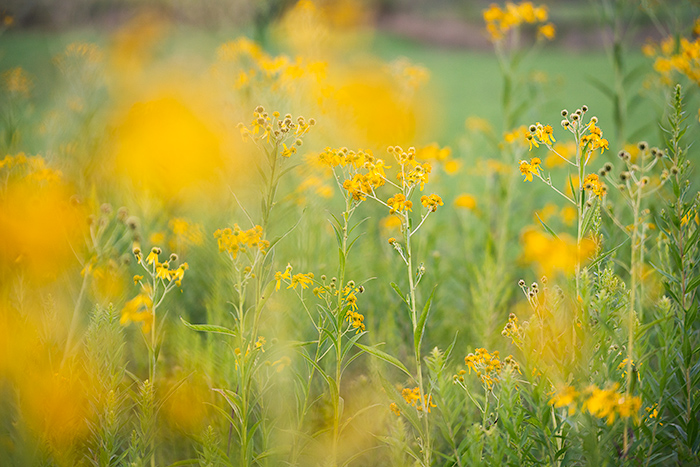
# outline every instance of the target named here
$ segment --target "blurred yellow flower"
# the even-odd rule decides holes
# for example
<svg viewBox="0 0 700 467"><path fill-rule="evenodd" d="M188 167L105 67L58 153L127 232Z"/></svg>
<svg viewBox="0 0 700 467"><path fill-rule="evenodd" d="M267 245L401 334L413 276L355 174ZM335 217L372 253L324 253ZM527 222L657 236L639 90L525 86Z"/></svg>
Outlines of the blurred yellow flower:
<svg viewBox="0 0 700 467"><path fill-rule="evenodd" d="M126 303L121 313L120 325L126 326L132 322L141 323L143 333L149 333L153 322L153 314L152 309L153 303L148 293L148 289L144 288L136 297Z"/></svg>
<svg viewBox="0 0 700 467"><path fill-rule="evenodd" d="M475 197L470 194L466 193L461 193L454 201L454 206L458 208L466 209L471 210L475 210L477 206L477 201Z"/></svg>
<svg viewBox="0 0 700 467"><path fill-rule="evenodd" d="M540 273L549 277L559 274L572 274L577 264L585 262L596 250L596 245L594 241L588 238L582 239L580 247L576 246L576 241L566 234L562 234L557 238L530 227L522 234L523 254L522 259L527 263L535 263Z"/></svg>
<svg viewBox="0 0 700 467"><path fill-rule="evenodd" d="M139 188L168 200L195 193L200 193L210 188L218 182L223 163L220 138L205 121L181 101L173 97L164 97L149 101L136 103L118 124L116 131L116 161L118 171L126 176Z"/></svg>

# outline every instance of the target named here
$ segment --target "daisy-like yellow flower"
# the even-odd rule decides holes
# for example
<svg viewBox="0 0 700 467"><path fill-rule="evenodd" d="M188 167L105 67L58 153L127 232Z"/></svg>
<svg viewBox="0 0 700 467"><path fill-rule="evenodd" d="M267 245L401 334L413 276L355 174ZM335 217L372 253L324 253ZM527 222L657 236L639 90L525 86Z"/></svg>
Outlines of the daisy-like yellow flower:
<svg viewBox="0 0 700 467"><path fill-rule="evenodd" d="M167 262L163 262L165 263L156 263L156 278L166 280L170 281L171 277L170 276L169 263Z"/></svg>
<svg viewBox="0 0 700 467"><path fill-rule="evenodd" d="M537 173L532 169L532 167L529 162L525 161L526 160L521 160L520 162L519 169L522 175L526 176L525 177L524 181L533 181L532 173Z"/></svg>
<svg viewBox="0 0 700 467"><path fill-rule="evenodd" d="M149 264L149 265L158 263L158 256L161 252L161 249L157 247L153 247L146 259L147 264Z"/></svg>
<svg viewBox="0 0 700 467"><path fill-rule="evenodd" d="M284 272L284 273L279 271L275 273L276 289L278 292L279 290L281 285L281 281L284 280L291 280L291 276L292 266L288 264Z"/></svg>
<svg viewBox="0 0 700 467"><path fill-rule="evenodd" d="M292 276L290 285L286 288L291 288L296 289L297 285L300 285L302 289L308 288L309 284L312 284L314 275L313 273L300 273Z"/></svg>
<svg viewBox="0 0 700 467"><path fill-rule="evenodd" d="M534 132L535 136L540 142L550 146L556 141L553 136L553 128L549 125L543 125L538 122L535 125L535 130Z"/></svg>

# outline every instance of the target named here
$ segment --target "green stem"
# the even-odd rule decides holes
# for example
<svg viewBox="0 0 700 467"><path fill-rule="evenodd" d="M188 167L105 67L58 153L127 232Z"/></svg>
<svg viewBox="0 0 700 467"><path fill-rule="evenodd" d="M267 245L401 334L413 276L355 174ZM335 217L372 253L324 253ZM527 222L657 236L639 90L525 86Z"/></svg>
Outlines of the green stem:
<svg viewBox="0 0 700 467"><path fill-rule="evenodd" d="M332 456L332 465L337 466L338 447L340 432L339 433L340 422L340 392L342 373L342 351L343 321L344 317L342 316L343 306L343 291L345 287L346 267L348 248L349 223L353 210L351 197L346 196L346 208L343 215L342 241L340 246L340 253L342 257L339 266L338 298L336 307L337 313L336 330L337 328L336 342L335 383L337 393L334 398L333 403L334 414L333 423Z"/></svg>
<svg viewBox="0 0 700 467"><path fill-rule="evenodd" d="M425 392L422 372L421 351L419 343L416 339L417 335L416 331L418 326L418 321L416 303L415 285L413 271L412 256L411 235L408 211L404 211L403 233L406 244L406 258L409 288L410 298L410 307L413 333L414 337L414 351L416 370L421 400L420 402L423 406L422 414L423 422L423 437L422 441L423 461L424 467L431 466L431 452L430 429L428 417L428 411L429 401Z"/></svg>

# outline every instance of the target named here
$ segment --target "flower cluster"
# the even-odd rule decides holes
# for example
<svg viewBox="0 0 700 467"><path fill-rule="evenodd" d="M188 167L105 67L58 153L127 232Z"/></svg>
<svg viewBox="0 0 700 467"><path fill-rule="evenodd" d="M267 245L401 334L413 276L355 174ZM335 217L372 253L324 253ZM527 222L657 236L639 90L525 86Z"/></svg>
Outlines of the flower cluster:
<svg viewBox="0 0 700 467"><path fill-rule="evenodd" d="M420 412L426 410L429 414L431 411L431 407L436 407L433 401L432 396L428 395L424 395L422 400L419 387L414 387L413 389L407 388L402 389L402 396L406 402L408 404L416 408Z"/></svg>
<svg viewBox="0 0 700 467"><path fill-rule="evenodd" d="M322 275L322 284L318 287L314 288L313 292L316 296L327 300L331 297L340 295L342 301L341 310L346 310L344 319L348 321L353 329L358 333L366 329L364 322L364 315L358 312L357 297L357 293L364 293L364 286L357 286L353 280L349 281L340 291L336 284L337 280L335 277L331 278L330 283L326 284L326 278Z"/></svg>
<svg viewBox="0 0 700 467"><path fill-rule="evenodd" d="M188 263L184 262L174 269L170 269L170 264L178 261L177 254L171 254L168 260L163 262L159 262L159 256L163 251L158 247L153 247L145 260L145 264L140 250L137 246L133 251L138 263L140 264L150 273L156 278L168 283L173 282L179 287L184 276L185 271L189 269ZM135 276L133 280L140 283L142 276ZM149 270L148 265L153 269Z"/></svg>
<svg viewBox="0 0 700 467"><path fill-rule="evenodd" d="M228 252L232 259L236 259L239 252L245 252L247 247L249 249L257 248L263 255L270 246L269 241L263 239L263 231L262 227L258 225L253 228L243 231L236 223L233 228L218 229L214 232L214 236L217 240L219 252Z"/></svg>
<svg viewBox="0 0 700 467"><path fill-rule="evenodd" d="M554 39L555 31L553 24L549 23L544 24L548 19L548 11L546 5L534 6L532 2L524 2L517 4L506 2L504 9L497 5L493 4L488 9L483 12L483 16L487 30L491 38L494 42L499 41L505 37L510 31L516 29L522 24L539 24L538 31L538 37L545 38L549 40Z"/></svg>
<svg viewBox="0 0 700 467"><path fill-rule="evenodd" d="M590 151L595 151L600 149L601 153L606 149L608 149L608 141L602 137L602 131L596 126L597 120L592 119L587 126L588 133L586 133L581 136L580 145L581 147Z"/></svg>
<svg viewBox="0 0 700 467"><path fill-rule="evenodd" d="M389 147L388 152L393 154L399 164L401 169L396 177L404 188L411 188L419 185L421 192L424 188L424 184L428 182L430 174L432 170L432 166L426 162L421 164L416 157L416 150L412 147L405 151L399 146Z"/></svg>
<svg viewBox="0 0 700 467"><path fill-rule="evenodd" d="M315 119L312 118L307 121L303 116L298 116L295 121L291 114L287 114L282 117L279 112L275 111L270 114L266 111L263 106L257 106L254 112L254 118L249 127L240 122L238 126L244 140L250 137L257 143L263 141L277 148L281 145L282 150L281 155L288 158L297 153L297 147L303 144L302 138L307 134L311 127L315 125ZM288 147L286 141L291 139L295 140Z"/></svg>
<svg viewBox="0 0 700 467"><path fill-rule="evenodd" d="M525 181L533 181L533 175L540 177L540 168L541 160L537 157L532 157L529 162L521 159L519 166L520 173L525 176Z"/></svg>
<svg viewBox="0 0 700 467"><path fill-rule="evenodd" d="M378 159L374 157L371 151L366 151L360 150L356 151L348 150L347 148L333 149L326 147L323 152L319 155L319 162L323 165L332 168L340 167L342 169L348 168L348 172L342 186L352 197L356 201L360 201L365 200L368 195L374 195L374 190L384 185L386 181L386 174L385 169L389 168L382 159Z"/></svg>
<svg viewBox="0 0 700 467"><path fill-rule="evenodd" d="M578 407L582 410L598 418L605 419L607 424L612 425L617 417L623 418L632 418L635 422L639 422L639 413L642 403L641 398L637 396L629 396L618 391L620 385L616 383L605 389L601 389L594 385L589 386L581 393L571 386L564 386L554 393L549 403L557 408L568 407L569 415L576 413Z"/></svg>
<svg viewBox="0 0 700 467"><path fill-rule="evenodd" d="M505 326L501 333L503 336L511 339L514 345L518 347L522 347L523 343L524 336L524 332L518 324L518 318L514 313L510 313L508 321Z"/></svg>
<svg viewBox="0 0 700 467"><path fill-rule="evenodd" d="M398 193L392 197L387 200L387 204L390 208L390 214L393 214L397 212L408 211L412 211L412 201L406 199L405 195Z"/></svg>
<svg viewBox="0 0 700 467"><path fill-rule="evenodd" d="M526 137L529 143L530 150L533 146L538 147L540 143L550 146L553 145L556 140L553 136L553 128L549 125L543 125L538 122L535 124L530 126L529 133Z"/></svg>
<svg viewBox="0 0 700 467"><path fill-rule="evenodd" d="M605 193L607 192L607 188L605 184L601 182L599 176L595 174L588 174L584 180L584 184L583 185L585 190L591 193L598 198L602 198Z"/></svg>
<svg viewBox="0 0 700 467"><path fill-rule="evenodd" d="M649 57L655 57L654 66L654 70L661 75L661 79L664 84L670 85L675 81L673 77L674 72L684 75L695 83L700 85L700 39L694 30L695 39L691 40L685 38L681 38L677 41L675 37L670 36L662 40L659 44L647 43L642 49L643 53ZM697 20L695 29L699 29Z"/></svg>
<svg viewBox="0 0 700 467"><path fill-rule="evenodd" d="M365 331L365 324L363 323L364 319L364 315L361 314L352 310L347 312L345 319L351 323L352 327L356 329L356 333L359 333L361 331Z"/></svg>
<svg viewBox="0 0 700 467"><path fill-rule="evenodd" d="M473 369L484 385L490 390L493 388L494 383L498 381L501 373L504 368L508 368L520 372L518 363L513 358L511 354L502 361L499 359L499 351L494 351L491 355L485 348L477 348L474 353L468 354L465 358L465 364L468 368L470 374ZM465 370L461 370L458 374L453 376L453 380L462 382L464 379Z"/></svg>
<svg viewBox="0 0 700 467"><path fill-rule="evenodd" d="M421 202L424 207L429 209L429 211L434 212L437 210L438 206L443 206L443 202L440 196L435 194L432 194L428 196L421 196Z"/></svg>
<svg viewBox="0 0 700 467"><path fill-rule="evenodd" d="M272 56L267 54L259 44L244 37L240 37L235 40L227 42L219 46L217 50L217 63L214 67L214 73L220 77L230 81L234 88L239 89L245 88L250 89L256 82L264 83L273 88L281 86L290 87L305 75L316 79L325 77L327 66L326 62L305 60L300 57L291 58L286 55Z"/></svg>
<svg viewBox="0 0 700 467"><path fill-rule="evenodd" d="M27 182L59 182L62 177L62 173L47 166L44 158L40 156L28 156L24 153L19 153L13 156L8 154L2 159L0 159L0 171L5 172L6 179L17 174Z"/></svg>

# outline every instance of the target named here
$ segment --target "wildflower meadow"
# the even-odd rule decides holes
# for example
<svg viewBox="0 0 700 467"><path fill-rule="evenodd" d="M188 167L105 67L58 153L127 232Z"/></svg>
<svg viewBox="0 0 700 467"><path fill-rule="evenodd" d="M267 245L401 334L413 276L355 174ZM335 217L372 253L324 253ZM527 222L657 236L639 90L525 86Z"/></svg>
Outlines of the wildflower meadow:
<svg viewBox="0 0 700 467"><path fill-rule="evenodd" d="M700 7L694 2L608 0L504 3L334 0L171 2L69 0L63 2L9 1L0 7L0 466L210 466L700 466L700 41ZM447 43L452 30L465 43Z"/></svg>

